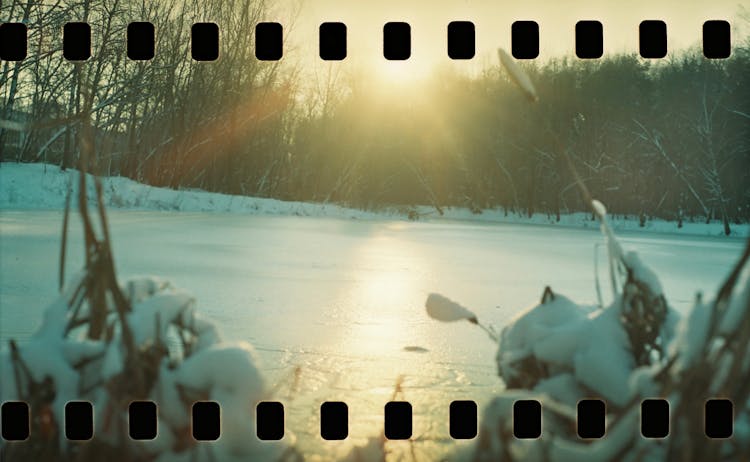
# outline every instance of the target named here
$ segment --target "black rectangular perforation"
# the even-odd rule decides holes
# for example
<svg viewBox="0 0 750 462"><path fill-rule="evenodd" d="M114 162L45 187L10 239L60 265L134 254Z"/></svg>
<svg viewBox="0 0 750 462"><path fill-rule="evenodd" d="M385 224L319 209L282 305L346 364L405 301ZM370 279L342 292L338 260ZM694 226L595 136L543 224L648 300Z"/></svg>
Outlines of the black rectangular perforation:
<svg viewBox="0 0 750 462"><path fill-rule="evenodd" d="M135 401L130 403L129 408L129 434L132 439L139 440L150 440L156 438L157 432L157 408L156 403L149 401Z"/></svg>
<svg viewBox="0 0 750 462"><path fill-rule="evenodd" d="M646 399L641 404L641 433L644 437L651 438L665 438L669 433L669 403L663 399Z"/></svg>
<svg viewBox="0 0 750 462"><path fill-rule="evenodd" d="M70 440L90 440L93 436L93 431L94 427L93 420L93 406L90 402L82 401L69 401L65 407L65 430L66 438Z"/></svg>
<svg viewBox="0 0 750 462"><path fill-rule="evenodd" d="M346 24L338 22L327 22L320 25L319 30L319 54L322 60L332 60L336 61L345 59L347 55L347 29Z"/></svg>
<svg viewBox="0 0 750 462"><path fill-rule="evenodd" d="M603 53L603 27L601 21L585 20L576 22L575 31L575 44L577 57L584 59L597 59L602 57Z"/></svg>
<svg viewBox="0 0 750 462"><path fill-rule="evenodd" d="M511 27L512 54L515 59L533 59L538 57L539 53L539 25L534 21L515 21Z"/></svg>
<svg viewBox="0 0 750 462"><path fill-rule="evenodd" d="M9 441L20 441L25 440L29 437L30 425L29 407L27 403L20 401L9 401L3 403L0 409L2 431L2 438Z"/></svg>
<svg viewBox="0 0 750 462"><path fill-rule="evenodd" d="M219 403L212 401L201 401L193 403L192 410L192 430L193 438L198 441L215 441L220 437L221 429L221 411Z"/></svg>
<svg viewBox="0 0 750 462"><path fill-rule="evenodd" d="M516 438L523 439L534 439L541 437L542 423L542 417L541 402L534 400L516 400L513 405L513 433Z"/></svg>
<svg viewBox="0 0 750 462"><path fill-rule="evenodd" d="M258 60L267 61L277 61L281 59L283 54L283 29L281 24L273 22L264 22L256 24L255 33L255 55Z"/></svg>
<svg viewBox="0 0 750 462"><path fill-rule="evenodd" d="M63 34L63 56L70 61L83 61L88 60L91 56L91 29L89 24L84 22L69 22L64 25Z"/></svg>
<svg viewBox="0 0 750 462"><path fill-rule="evenodd" d="M412 434L412 407L409 402L401 401L392 401L385 404L384 415L384 433L386 438L390 440L405 440L411 438Z"/></svg>
<svg viewBox="0 0 750 462"><path fill-rule="evenodd" d="M197 61L214 61L218 59L219 55L219 28L217 24L213 23L195 23L191 29L191 54L193 59Z"/></svg>
<svg viewBox="0 0 750 462"><path fill-rule="evenodd" d="M639 49L640 55L644 58L656 59L665 57L667 53L667 27L665 22L658 20L645 20L640 23L639 30Z"/></svg>
<svg viewBox="0 0 750 462"><path fill-rule="evenodd" d="M11 61L20 61L26 58L27 54L27 28L25 24L21 23L2 23L0 26L0 60Z"/></svg>
<svg viewBox="0 0 750 462"><path fill-rule="evenodd" d="M468 400L458 400L450 403L449 414L449 431L452 438L457 439L471 439L477 436L477 406L476 402Z"/></svg>
<svg viewBox="0 0 750 462"><path fill-rule="evenodd" d="M320 417L321 437L326 440L342 440L347 438L348 434L348 408L346 403L342 402L325 402L321 404L320 413Z"/></svg>
<svg viewBox="0 0 750 462"><path fill-rule="evenodd" d="M269 401L257 403L256 412L256 431L257 437L261 440L280 440L284 437L285 429L284 407L281 402Z"/></svg>
<svg viewBox="0 0 750 462"><path fill-rule="evenodd" d="M473 59L477 53L475 24L470 20L449 21L447 28L447 52L450 59L461 60ZM211 22L201 22L192 25L190 44L192 58L197 61L216 61L220 56L220 36L219 25ZM668 52L667 27L665 21L652 19L640 21L638 32L640 56L649 59L663 59ZM73 22L65 23L63 30L63 56L69 61L87 61L92 55L91 27L87 22ZM725 59L731 55L731 26L727 20L708 20L703 23L702 32L703 53L706 57L712 59ZM276 22L262 22L255 25L255 54L257 59L265 61L276 61L282 59L284 44L283 25ZM597 59L602 57L604 36L602 23L595 20L582 20L575 23L575 48L577 57L583 59ZM540 32L538 24L532 20L520 20L511 23L512 56L517 59L534 59L539 56ZM319 28L319 54L321 59L331 61L344 60L347 56L347 25L342 22L323 22ZM135 21L127 25L127 58L142 61L153 59L155 55L155 27L152 23ZM383 26L383 54L387 60L408 60L411 56L411 26L405 22L392 21ZM0 60L19 61L26 58L28 51L27 27L25 23L0 23Z"/></svg>
<svg viewBox="0 0 750 462"><path fill-rule="evenodd" d="M385 58L389 60L406 60L410 58L411 54L411 29L409 24L404 22L389 22L384 25L383 32L383 53Z"/></svg>
<svg viewBox="0 0 750 462"><path fill-rule="evenodd" d="M448 24L447 35L448 33L448 54L451 59L460 60L472 59L475 55L475 27L473 23L469 21L453 21Z"/></svg>
<svg viewBox="0 0 750 462"><path fill-rule="evenodd" d="M733 433L733 404L731 400L725 399L713 399L707 401L705 405L705 433L710 438L730 438Z"/></svg>
<svg viewBox="0 0 750 462"><path fill-rule="evenodd" d="M598 438L602 438L605 433L606 405L603 400L593 399L586 399L578 402L577 407L577 432L579 437L589 439Z"/></svg>
<svg viewBox="0 0 750 462"><path fill-rule="evenodd" d="M513 435L520 439L535 439L541 437L542 425L542 404L536 400L518 400L513 403L512 416ZM591 439L604 438L606 425L606 403L599 399L584 399L577 403L577 433L580 438ZM65 405L65 437L70 440L83 441L92 439L94 432L93 404L85 401L71 401ZM707 437L714 439L731 438L733 434L733 403L726 399L710 399L705 402L705 432ZM129 436L136 440L151 440L157 436L157 404L152 401L135 401L130 403L128 410ZM214 401L195 402L192 408L192 436L199 441L216 441L220 436L220 405ZM9 441L19 441L28 439L30 435L30 410L26 402L10 401L2 404L2 439ZM648 438L666 438L669 434L669 402L663 399L646 399L641 404L641 434ZM477 403L469 400L457 400L450 403L449 412L449 432L452 439L471 439L477 437ZM284 436L285 428L284 405L278 401L259 402L256 408L257 437L262 440L281 440ZM412 405L407 401L393 401L386 404L384 410L384 434L388 440L406 440L412 438ZM348 405L344 402L332 401L322 403L320 407L320 425L321 437L326 440L345 440L348 436Z"/></svg>
<svg viewBox="0 0 750 462"><path fill-rule="evenodd" d="M731 53L731 32L730 25L727 21L721 20L710 20L703 23L703 52L705 57L712 59L724 59L729 57Z"/></svg>
<svg viewBox="0 0 750 462"><path fill-rule="evenodd" d="M130 60L152 60L155 54L155 29L153 24L149 22L130 22L127 27L127 55Z"/></svg>

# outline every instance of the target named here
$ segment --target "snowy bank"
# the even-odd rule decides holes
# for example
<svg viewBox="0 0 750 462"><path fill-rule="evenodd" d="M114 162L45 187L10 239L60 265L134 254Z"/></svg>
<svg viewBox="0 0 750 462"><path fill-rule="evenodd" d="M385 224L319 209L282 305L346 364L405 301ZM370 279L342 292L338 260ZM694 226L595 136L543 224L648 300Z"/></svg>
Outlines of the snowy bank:
<svg viewBox="0 0 750 462"><path fill-rule="evenodd" d="M197 190L176 190L146 185L124 177L102 177L102 183L105 205L112 209L200 212L227 212L266 215L290 215L350 218L376 218L382 216L328 204L315 204L214 193ZM46 164L26 164L3 162L0 166L0 209L63 209L69 182L73 186L72 205L77 204L78 171L71 169L63 172L58 166ZM87 181L87 196L89 203L96 203L96 195L93 181Z"/></svg>
<svg viewBox="0 0 750 462"><path fill-rule="evenodd" d="M105 177L102 182L106 206L115 209L180 211L193 212L224 212L263 215L286 215L328 217L350 219L408 219L409 207L393 207L375 212L353 209L331 204L298 202L214 193L197 190L176 190L145 185L124 177ZM70 169L62 172L56 165L3 162L0 166L0 209L60 209L64 207L67 188L70 181L75 191L77 185L77 171ZM431 206L419 206L414 209L421 219L431 222L446 221L549 225L571 228L585 228L598 229L598 224L589 213L571 213L561 215L560 220L539 212L531 217L492 209L477 214L464 207L446 207L442 217ZM644 227L640 227L637 217L627 218L610 218L610 223L615 232L628 230L689 235L723 235L723 226L718 220L711 223L685 221L682 228L678 228L677 223L658 219L648 220ZM732 224L733 236L744 237L750 235L750 224ZM94 203L96 197L93 182L88 181L88 199ZM77 196L73 194L74 205Z"/></svg>

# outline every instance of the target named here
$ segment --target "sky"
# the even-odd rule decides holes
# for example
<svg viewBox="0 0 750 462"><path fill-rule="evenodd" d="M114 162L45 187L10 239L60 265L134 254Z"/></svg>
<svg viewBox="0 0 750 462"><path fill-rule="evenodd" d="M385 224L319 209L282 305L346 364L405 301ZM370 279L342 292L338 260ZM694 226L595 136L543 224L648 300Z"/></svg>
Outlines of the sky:
<svg viewBox="0 0 750 462"><path fill-rule="evenodd" d="M574 25L580 19L597 20L603 23L605 53L638 52L638 24L644 19L658 19L667 22L668 52L698 44L701 38L702 24L706 19L726 19L739 29L733 29L733 41L739 35L746 36L750 1L726 0L699 1L693 0L604 0L555 1L459 0L278 0L270 2L274 7L269 19L284 23L288 50L303 61L313 65L317 62L318 28L320 23L330 21L345 22L348 30L348 61L372 67L386 76L390 71L396 76L403 77L404 72L417 76L428 72L437 65L454 65L477 68L496 61L497 47L511 48L511 23L517 20L535 20L540 26L540 59L574 53ZM382 26L389 21L407 21L412 27L412 57L408 63L386 63L382 55ZM446 30L448 23L455 20L473 21L476 32L476 56L472 61L454 63L447 57ZM744 9L746 19L738 19ZM290 17L296 17L290 29Z"/></svg>

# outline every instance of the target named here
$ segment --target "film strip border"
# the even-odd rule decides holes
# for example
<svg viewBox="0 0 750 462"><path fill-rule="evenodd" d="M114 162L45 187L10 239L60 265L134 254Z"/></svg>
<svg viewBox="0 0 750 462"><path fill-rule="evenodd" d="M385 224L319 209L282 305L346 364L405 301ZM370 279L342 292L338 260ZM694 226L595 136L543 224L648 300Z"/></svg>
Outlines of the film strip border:
<svg viewBox="0 0 750 462"><path fill-rule="evenodd" d="M130 22L127 28L126 37L127 58L136 61L147 61L154 58L156 51L156 31L154 25L148 22ZM196 61L216 61L220 55L220 29L218 24L209 22L193 23L191 31L191 58ZM69 22L64 25L62 33L63 57L67 60L76 62L85 61L91 58L91 26L84 22ZM704 56L710 59L727 59L731 53L731 33L730 22L723 20L707 20L702 25L702 40ZM597 59L603 56L604 29L601 22L593 20L582 20L575 23L575 48L577 57L581 59ZM347 25L340 22L325 22L319 26L319 56L323 61L341 61L347 57ZM283 25L275 22L262 22L255 25L255 57L262 61L277 61L283 58ZM453 21L447 25L447 55L454 60L466 60L475 57L475 25L469 21ZM667 56L667 24L660 20L643 20L639 26L639 53L643 58L659 59ZM411 25L405 22L388 22L383 27L383 56L388 60L408 60L411 56ZM512 55L517 59L536 59L539 55L539 25L534 21L516 21L511 25ZM8 61L23 61L27 56L27 28L25 24L16 22L0 24L0 59Z"/></svg>
<svg viewBox="0 0 750 462"><path fill-rule="evenodd" d="M44 415L31 415L29 405L22 401L9 401L2 404L2 438L8 441L23 441L30 437L31 419L44 419ZM513 436L519 439L536 439L542 437L542 404L535 400L516 400L512 409ZM216 401L198 401L192 405L192 437L198 441L215 441L221 436L221 407ZM584 439L604 439L606 430L606 402L596 399L588 399L577 402L577 435ZM65 404L65 435L68 440L83 441L92 439L94 435L94 406L88 401L72 401ZM704 404L705 435L712 439L729 439L733 433L733 403L726 399L709 399ZM152 401L134 401L129 404L129 437L135 440L151 440L157 437L158 414L157 404ZM283 439L285 431L283 402L263 401L256 405L256 435L260 441L277 441ZM669 434L669 402L664 399L647 399L641 402L641 435L646 438L666 438ZM478 437L477 403L473 401L451 401L449 408L449 433L451 438L464 440ZM390 401L384 405L384 437L390 440L406 440L412 438L412 405L406 401ZM345 440L348 436L348 408L345 402L328 401L320 405L320 436L326 440Z"/></svg>

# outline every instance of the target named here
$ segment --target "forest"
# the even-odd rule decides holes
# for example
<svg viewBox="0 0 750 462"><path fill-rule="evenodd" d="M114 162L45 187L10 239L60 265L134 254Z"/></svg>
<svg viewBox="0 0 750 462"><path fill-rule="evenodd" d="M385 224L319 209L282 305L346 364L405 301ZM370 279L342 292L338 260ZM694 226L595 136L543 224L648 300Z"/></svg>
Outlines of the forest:
<svg viewBox="0 0 750 462"><path fill-rule="evenodd" d="M595 197L607 204L610 214L636 216L642 224L654 217L670 220L721 220L728 235L732 224L750 222L750 40L735 41L729 60L704 59L700 47L671 51L666 59L646 61L633 52L590 61L567 57L519 62L537 88L538 102L528 102L498 64L472 74L453 66L438 67L426 80L413 85L388 85L344 63L322 63L312 72L289 55L278 61L260 61L254 56L253 29L269 12L269 5L257 0L167 0L156 2L71 0L2 2L1 21L22 22L28 26L28 55L26 60L0 63L0 118L7 123L0 130L0 160L51 163L66 168L77 166L82 112L90 112L96 137L92 170L103 175L121 175L152 185L292 200L335 203L369 210L420 205L469 207L475 214L494 207L511 214L556 216L588 210L578 192L571 164ZM220 24L221 54L216 62L195 62L190 57L191 25L205 20ZM156 29L156 56L150 61L129 61L125 51L126 28L131 21L151 21ZM83 20L91 25L92 57L84 62L69 62L61 57L63 24ZM7 130L8 121L22 125L22 130Z"/></svg>

